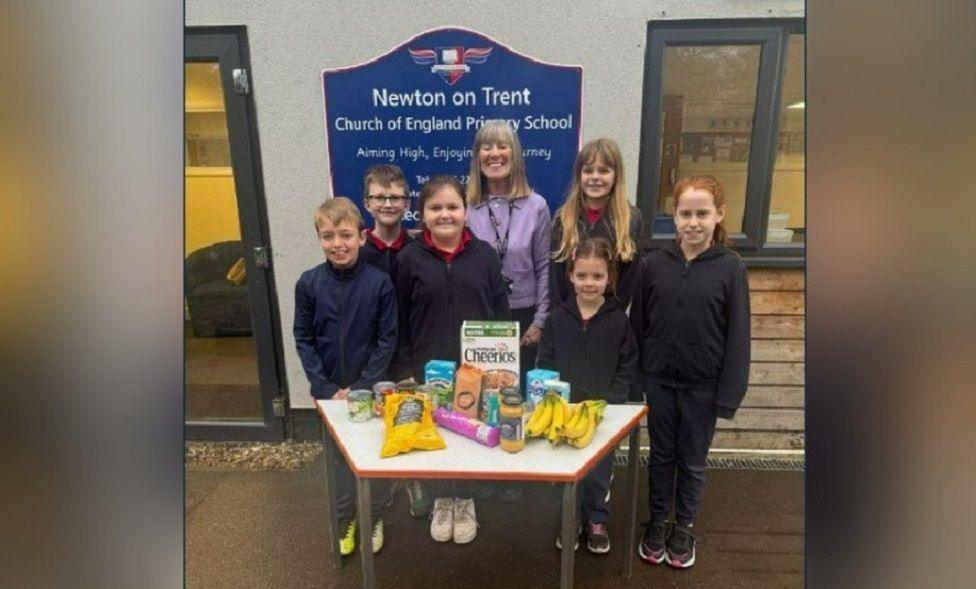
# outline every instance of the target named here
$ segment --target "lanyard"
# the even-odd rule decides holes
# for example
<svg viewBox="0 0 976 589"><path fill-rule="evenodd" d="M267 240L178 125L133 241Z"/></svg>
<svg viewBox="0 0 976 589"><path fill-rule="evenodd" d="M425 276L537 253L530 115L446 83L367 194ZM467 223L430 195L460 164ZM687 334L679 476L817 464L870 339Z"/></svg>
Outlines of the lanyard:
<svg viewBox="0 0 976 589"><path fill-rule="evenodd" d="M500 236L498 229L500 222L494 214L492 203L487 203L488 212L496 237L495 246L502 262L507 252L509 237L512 221L512 216L513 204L511 199L507 199L509 211L508 221L504 238Z"/></svg>

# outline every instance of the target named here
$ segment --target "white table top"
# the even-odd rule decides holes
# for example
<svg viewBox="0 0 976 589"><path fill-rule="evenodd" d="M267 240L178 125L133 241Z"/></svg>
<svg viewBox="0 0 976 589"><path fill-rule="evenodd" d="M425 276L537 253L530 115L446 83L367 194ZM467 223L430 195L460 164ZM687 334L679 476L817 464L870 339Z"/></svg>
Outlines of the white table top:
<svg viewBox="0 0 976 589"><path fill-rule="evenodd" d="M380 458L380 451L385 436L383 420L375 417L366 422L358 423L349 421L346 401L320 400L316 403L319 414L350 467L361 478L464 479L566 482L579 481L606 455L614 450L624 436L637 426L647 410L646 405L608 405L590 444L583 448L571 447L564 443L553 446L543 438L527 439L525 448L519 453L508 453L499 446L489 448L443 427L436 427L447 447L441 450L417 450L387 458Z"/></svg>

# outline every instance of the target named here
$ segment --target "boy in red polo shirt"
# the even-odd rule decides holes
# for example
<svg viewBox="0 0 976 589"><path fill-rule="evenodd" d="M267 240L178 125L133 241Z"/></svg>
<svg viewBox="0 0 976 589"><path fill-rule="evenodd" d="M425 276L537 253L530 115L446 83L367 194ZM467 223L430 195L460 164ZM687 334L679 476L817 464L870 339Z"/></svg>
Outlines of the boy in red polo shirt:
<svg viewBox="0 0 976 589"><path fill-rule="evenodd" d="M403 247L413 239L402 226L402 221L409 208L409 187L401 169L395 165L380 164L368 168L363 180L364 192L363 196L365 207L374 220L374 228L366 230L366 239L361 255L366 262L386 272L393 280L396 272L396 260Z"/></svg>

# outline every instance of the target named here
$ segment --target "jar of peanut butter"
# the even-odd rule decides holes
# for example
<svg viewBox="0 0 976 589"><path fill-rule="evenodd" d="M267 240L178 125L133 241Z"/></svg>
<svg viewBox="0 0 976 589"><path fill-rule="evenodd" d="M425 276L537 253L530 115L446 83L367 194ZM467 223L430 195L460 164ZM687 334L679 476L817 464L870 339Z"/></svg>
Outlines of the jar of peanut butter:
<svg viewBox="0 0 976 589"><path fill-rule="evenodd" d="M514 453L521 451L525 446L525 441L523 427L523 413L522 398L518 393L506 394L502 397L499 409L500 446L507 452Z"/></svg>

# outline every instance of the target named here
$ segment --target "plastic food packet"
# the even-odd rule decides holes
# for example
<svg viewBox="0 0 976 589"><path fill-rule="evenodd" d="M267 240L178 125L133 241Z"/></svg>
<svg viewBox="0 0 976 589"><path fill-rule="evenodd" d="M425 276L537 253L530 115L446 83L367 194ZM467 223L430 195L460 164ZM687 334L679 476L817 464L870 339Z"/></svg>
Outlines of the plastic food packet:
<svg viewBox="0 0 976 589"><path fill-rule="evenodd" d="M478 442L489 447L499 446L500 433L499 428L491 426L470 417L463 413L448 410L444 408L438 408L434 413L435 419L439 425Z"/></svg>
<svg viewBox="0 0 976 589"><path fill-rule="evenodd" d="M431 401L425 395L394 393L385 397L384 409L385 439L380 453L380 457L389 457L416 449L427 450L443 449L447 446L437 431L433 421Z"/></svg>

